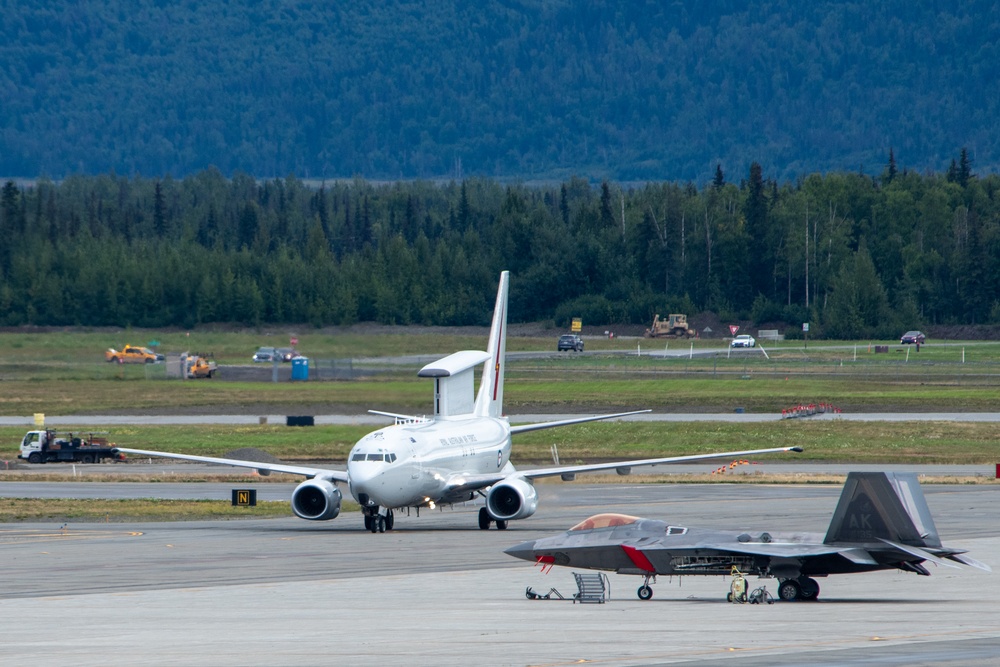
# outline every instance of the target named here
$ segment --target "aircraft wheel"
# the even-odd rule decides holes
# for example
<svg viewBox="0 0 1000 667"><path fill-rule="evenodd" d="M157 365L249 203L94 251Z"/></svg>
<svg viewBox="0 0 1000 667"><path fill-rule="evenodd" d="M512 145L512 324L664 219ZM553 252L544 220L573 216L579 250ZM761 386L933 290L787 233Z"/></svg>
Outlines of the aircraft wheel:
<svg viewBox="0 0 1000 667"><path fill-rule="evenodd" d="M508 525L508 520L498 520L500 519L496 520L497 529L500 530L506 530L506 529Z"/></svg>
<svg viewBox="0 0 1000 667"><path fill-rule="evenodd" d="M364 515L364 526L366 530L371 530L372 528L372 517L368 514Z"/></svg>
<svg viewBox="0 0 1000 667"><path fill-rule="evenodd" d="M394 514L392 510L388 510L385 519L385 527L387 531L392 530L394 525Z"/></svg>
<svg viewBox="0 0 1000 667"><path fill-rule="evenodd" d="M799 599L812 601L817 599L820 591L819 584L813 578L803 577L798 580L801 590L799 595Z"/></svg>
<svg viewBox="0 0 1000 667"><path fill-rule="evenodd" d="M647 585L643 585L638 588L637 594L640 600L647 600L651 599L653 595L653 591L651 587Z"/></svg>
<svg viewBox="0 0 1000 667"><path fill-rule="evenodd" d="M799 599L801 596L801 588L797 581L789 579L781 582L778 587L778 598L784 601L793 601Z"/></svg>
<svg viewBox="0 0 1000 667"><path fill-rule="evenodd" d="M384 516L379 515L375 520L377 525L377 531L380 533L384 533L386 530L386 521Z"/></svg>
<svg viewBox="0 0 1000 667"><path fill-rule="evenodd" d="M728 592L726 596L726 598L727 602L731 603L733 601L733 597L732 592Z"/></svg>
<svg viewBox="0 0 1000 667"><path fill-rule="evenodd" d="M479 511L479 518L478 516L479 528L482 530L488 530L491 522L491 518L488 512L485 507L481 507Z"/></svg>

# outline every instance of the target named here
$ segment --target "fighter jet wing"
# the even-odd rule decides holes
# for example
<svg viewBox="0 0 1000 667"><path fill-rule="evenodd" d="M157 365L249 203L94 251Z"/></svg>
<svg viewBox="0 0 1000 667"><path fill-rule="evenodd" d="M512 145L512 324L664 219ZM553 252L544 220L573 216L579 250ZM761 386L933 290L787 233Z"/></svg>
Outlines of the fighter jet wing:
<svg viewBox="0 0 1000 667"><path fill-rule="evenodd" d="M519 470L517 474L529 479L535 479L563 475L618 469L626 469L634 467L648 466L723 458L736 458L755 455L786 452L801 452L803 448L796 446L791 447L776 448L678 456L582 465L532 469L528 470Z"/></svg>
<svg viewBox="0 0 1000 667"><path fill-rule="evenodd" d="M938 557L923 549L916 547L899 543L882 538L877 538L882 542L899 550L914 556L923 560L929 561L942 566L959 569L958 566Z"/></svg>
<svg viewBox="0 0 1000 667"><path fill-rule="evenodd" d="M243 460L192 455L143 450L119 447L117 451L137 455L177 459L247 468L327 479L331 481L347 483L348 479L346 471L281 464L259 462Z"/></svg>
<svg viewBox="0 0 1000 667"><path fill-rule="evenodd" d="M727 542L718 544L706 543L700 543L696 546L700 549L706 549L758 556L795 558L800 557L812 557L839 554L844 555L844 552L857 550L817 543L779 542L750 542L740 543ZM852 553L855 557L849 559L856 562L857 555ZM876 561L869 559L873 563Z"/></svg>

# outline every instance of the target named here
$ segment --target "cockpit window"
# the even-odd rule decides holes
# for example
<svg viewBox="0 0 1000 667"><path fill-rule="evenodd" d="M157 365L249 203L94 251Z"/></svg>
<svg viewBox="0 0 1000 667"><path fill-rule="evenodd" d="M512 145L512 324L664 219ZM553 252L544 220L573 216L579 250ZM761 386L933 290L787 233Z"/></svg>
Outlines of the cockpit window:
<svg viewBox="0 0 1000 667"><path fill-rule="evenodd" d="M610 513L606 513L593 516L570 528L570 531L579 531L590 530L609 527L628 525L636 522L640 518L622 514Z"/></svg>
<svg viewBox="0 0 1000 667"><path fill-rule="evenodd" d="M355 452L351 457L351 461L361 461L382 462L391 463L397 461L397 455L394 453L384 453L380 452L376 453Z"/></svg>

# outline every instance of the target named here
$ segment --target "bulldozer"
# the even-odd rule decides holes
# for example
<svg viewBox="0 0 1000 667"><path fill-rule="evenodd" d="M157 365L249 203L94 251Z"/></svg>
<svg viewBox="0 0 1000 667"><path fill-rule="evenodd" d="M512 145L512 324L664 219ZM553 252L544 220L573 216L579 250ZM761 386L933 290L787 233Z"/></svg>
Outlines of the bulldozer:
<svg viewBox="0 0 1000 667"><path fill-rule="evenodd" d="M666 337L675 338L693 338L696 334L695 329L689 327L686 318L686 314L669 314L666 319L660 319L659 314L655 314L651 327L646 330L644 335L648 338L662 338Z"/></svg>

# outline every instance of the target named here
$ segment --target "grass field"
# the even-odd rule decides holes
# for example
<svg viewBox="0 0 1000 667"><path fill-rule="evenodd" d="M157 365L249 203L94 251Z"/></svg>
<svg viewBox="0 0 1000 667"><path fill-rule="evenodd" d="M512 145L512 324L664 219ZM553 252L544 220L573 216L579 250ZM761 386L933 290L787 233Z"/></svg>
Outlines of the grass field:
<svg viewBox="0 0 1000 667"><path fill-rule="evenodd" d="M645 408L674 412L776 412L800 403L827 402L849 412L911 411L992 412L1000 410L1000 343L927 344L919 352L891 341L847 343L787 342L749 351L730 351L723 341L664 341L588 338L586 355L562 354L509 360L504 405L509 412L595 412ZM162 366L117 366L102 361L105 347L160 342L160 351L212 352L221 365L246 364L258 345L283 346L292 332L158 332L123 330L0 334L0 415L241 413L246 415L360 413L370 408L424 415L431 406L431 385L415 376L420 363L389 363L372 358L403 355L445 355L459 349L482 349L487 335L426 333L299 333L299 348L314 358L346 358L375 370L350 381L299 382L167 381ZM596 423L524 434L515 440L513 463L521 465L549 462L554 444L563 464L799 445L807 451L779 459L817 462L994 464L1000 457L993 424L960 422L869 422L790 420L758 423ZM256 447L289 462L328 461L342 464L352 445L374 427L330 426L292 428L274 424L249 426L141 426L89 427L76 430L108 430L118 445L216 456L245 447ZM86 511L73 502L23 500L0 505L0 520L105 520L168 517L203 518L260 515L207 504L182 504L171 501L135 501L135 506L87 503ZM510 351L552 351L558 331L549 336L516 336L509 339ZM0 460L14 460L24 427L0 427ZM694 349L715 351L707 356L665 356ZM260 505L257 512L287 514L287 504L277 503L280 509ZM52 464L45 471L58 480L68 466ZM18 471L0 471L0 481L17 479ZM885 345L888 352L875 352L875 345Z"/></svg>
<svg viewBox="0 0 1000 667"><path fill-rule="evenodd" d="M84 502L74 499L52 499L0 498L0 523L31 522L55 522L59 523L78 522L92 523L97 522L114 523L144 521L178 521L265 518L288 516L290 506L285 502L259 502L255 507L232 507L229 502L209 500L165 500L161 499L129 500L89 500Z"/></svg>

